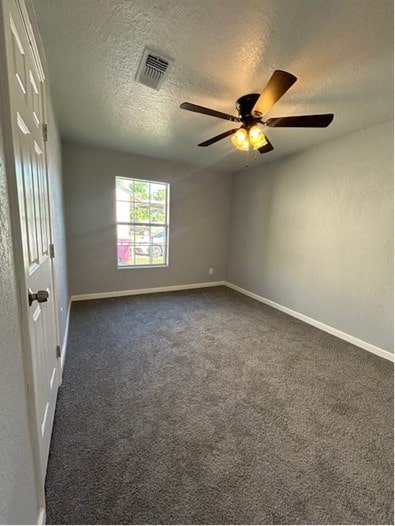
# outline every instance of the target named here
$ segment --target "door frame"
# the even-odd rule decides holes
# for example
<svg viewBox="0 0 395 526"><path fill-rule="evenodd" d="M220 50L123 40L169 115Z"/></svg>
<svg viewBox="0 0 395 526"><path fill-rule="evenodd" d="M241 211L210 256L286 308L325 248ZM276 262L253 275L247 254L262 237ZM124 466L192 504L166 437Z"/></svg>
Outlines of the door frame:
<svg viewBox="0 0 395 526"><path fill-rule="evenodd" d="M29 11L24 0L6 0L1 2L0 9L0 23L3 27L0 33L0 86L2 93L0 104L3 138L5 166L9 204L15 276L17 287L16 292L20 331L23 354L23 362L30 442L32 451L34 475L39 513L38 524L45 524L45 493L43 481L46 474L41 472L40 451L40 432L36 417L36 394L34 390L34 382L32 348L29 329L29 320L27 304L27 285L25 276L24 259L16 177L14 141L12 127L11 101L8 80L8 75L6 41L7 3L12 1L18 10L28 38L35 63L44 83L44 122L47 122L47 98L48 90L40 53L38 49L34 33L30 20ZM55 286L54 263L51 257L51 278L53 286L54 320L57 345L60 345L59 336L59 329L58 310ZM50 243L53 243L53 210L50 204L49 209L49 227ZM44 154L49 196L51 196L48 169L48 147L45 143ZM61 380L61 365L59 356L57 360L57 373Z"/></svg>

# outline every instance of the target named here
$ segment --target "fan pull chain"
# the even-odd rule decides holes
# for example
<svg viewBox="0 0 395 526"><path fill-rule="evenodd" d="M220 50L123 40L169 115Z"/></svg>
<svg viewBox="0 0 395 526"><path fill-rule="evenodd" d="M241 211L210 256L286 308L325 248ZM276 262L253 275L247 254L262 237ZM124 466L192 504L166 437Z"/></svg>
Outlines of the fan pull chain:
<svg viewBox="0 0 395 526"><path fill-rule="evenodd" d="M246 156L246 163L245 167L247 168L248 167L249 155L250 148L248 148Z"/></svg>

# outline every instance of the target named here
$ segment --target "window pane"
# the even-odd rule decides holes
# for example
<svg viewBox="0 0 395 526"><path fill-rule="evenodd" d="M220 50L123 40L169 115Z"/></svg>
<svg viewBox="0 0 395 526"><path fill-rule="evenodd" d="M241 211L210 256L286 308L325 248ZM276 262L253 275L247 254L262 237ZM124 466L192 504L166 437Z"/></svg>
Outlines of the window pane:
<svg viewBox="0 0 395 526"><path fill-rule="evenodd" d="M131 191L132 189L132 184L130 180L123 178L116 178L116 187L122 189Z"/></svg>
<svg viewBox="0 0 395 526"><path fill-rule="evenodd" d="M116 205L116 214L117 222L130 222L131 218L130 202L127 201L117 200Z"/></svg>
<svg viewBox="0 0 395 526"><path fill-rule="evenodd" d="M155 183L151 183L151 189L150 198L151 202L160 202L164 203L166 199L166 185L162 184Z"/></svg>
<svg viewBox="0 0 395 526"><path fill-rule="evenodd" d="M134 180L133 182L133 186L132 186L135 199L139 201L148 201L149 199L149 183L147 182Z"/></svg>
<svg viewBox="0 0 395 526"><path fill-rule="evenodd" d="M140 236L136 238L135 249L136 254L140 256L145 256L152 259L152 263L159 264L159 257L162 264L164 261L164 257L166 254L167 249L166 232L166 228L150 227L150 231L149 235Z"/></svg>
<svg viewBox="0 0 395 526"><path fill-rule="evenodd" d="M164 205L160 204L151 204L150 212L151 222L152 223L156 223L165 224L166 222L166 209Z"/></svg>
<svg viewBox="0 0 395 526"><path fill-rule="evenodd" d="M131 237L130 228L128 225L118 225L117 230L117 253L118 265L121 266L129 265L133 264L133 245L134 241L132 235Z"/></svg>
<svg viewBox="0 0 395 526"><path fill-rule="evenodd" d="M130 230L133 234L135 238L136 241L141 241L141 238L145 237L150 236L151 227L146 225L140 225L136 224L130 226Z"/></svg>
<svg viewBox="0 0 395 526"><path fill-rule="evenodd" d="M141 203L135 202L132 209L131 214L131 221L140 223L144 222L145 223L149 223L150 221L150 208L148 203Z"/></svg>

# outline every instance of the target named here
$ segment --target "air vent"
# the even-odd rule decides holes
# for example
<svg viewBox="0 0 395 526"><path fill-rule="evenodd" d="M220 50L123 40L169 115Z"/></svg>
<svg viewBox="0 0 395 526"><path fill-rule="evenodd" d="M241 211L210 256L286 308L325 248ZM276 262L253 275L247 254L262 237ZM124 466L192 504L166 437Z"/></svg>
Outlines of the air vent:
<svg viewBox="0 0 395 526"><path fill-rule="evenodd" d="M170 67L173 61L172 59L162 56L160 56L147 48L145 48L143 54L137 73L136 78L137 81L151 88L158 90L168 75Z"/></svg>

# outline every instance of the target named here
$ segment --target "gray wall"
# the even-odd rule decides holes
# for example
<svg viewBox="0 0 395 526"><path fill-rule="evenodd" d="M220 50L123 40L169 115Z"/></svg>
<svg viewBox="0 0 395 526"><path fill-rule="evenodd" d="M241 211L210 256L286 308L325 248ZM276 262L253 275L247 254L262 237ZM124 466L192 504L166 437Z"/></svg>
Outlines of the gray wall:
<svg viewBox="0 0 395 526"><path fill-rule="evenodd" d="M230 231L229 259L227 281L393 353L393 121L320 146L305 152L257 168L244 170L234 177Z"/></svg>
<svg viewBox="0 0 395 526"><path fill-rule="evenodd" d="M30 444L25 384L20 333L20 322L17 297L18 297L16 280L14 272L14 261L6 175L4 163L4 154L2 128L4 121L0 112L0 299L0 460L0 524L35 524L38 517L38 505L33 472L33 458ZM0 8L0 45L2 45L2 17ZM4 65L0 52L0 71ZM4 88L0 83L0 90L4 95Z"/></svg>
<svg viewBox="0 0 395 526"><path fill-rule="evenodd" d="M199 170L189 165L114 152L94 147L64 141L62 150L63 162L69 280L71 294L95 293L178 285L223 280L225 276L227 239L231 188L231 176L213 172L206 168ZM170 239L168 268L132 269L117 269L115 215L115 175L170 182ZM214 274L210 277L207 270L214 267Z"/></svg>

